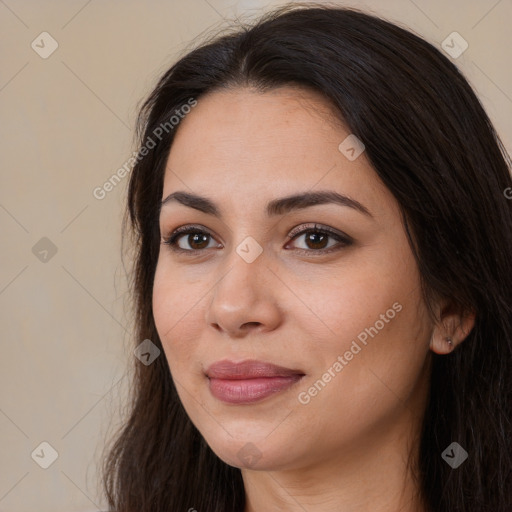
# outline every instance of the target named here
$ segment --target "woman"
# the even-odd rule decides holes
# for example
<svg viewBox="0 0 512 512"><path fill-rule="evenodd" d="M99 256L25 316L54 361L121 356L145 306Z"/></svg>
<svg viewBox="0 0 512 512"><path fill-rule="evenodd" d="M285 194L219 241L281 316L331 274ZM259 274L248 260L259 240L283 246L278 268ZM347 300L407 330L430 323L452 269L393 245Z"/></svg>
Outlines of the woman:
<svg viewBox="0 0 512 512"><path fill-rule="evenodd" d="M135 245L134 290L138 345L143 339L145 359L137 360L131 414L105 460L104 481L110 507L117 512L181 511L218 512L306 511L505 512L512 510L511 447L512 303L512 214L505 192L511 185L510 160L477 97L456 67L433 46L400 27L355 10L320 6L298 9L290 6L271 12L252 27L218 37L183 57L165 73L141 110L139 127L140 151L129 182L128 209Z"/></svg>

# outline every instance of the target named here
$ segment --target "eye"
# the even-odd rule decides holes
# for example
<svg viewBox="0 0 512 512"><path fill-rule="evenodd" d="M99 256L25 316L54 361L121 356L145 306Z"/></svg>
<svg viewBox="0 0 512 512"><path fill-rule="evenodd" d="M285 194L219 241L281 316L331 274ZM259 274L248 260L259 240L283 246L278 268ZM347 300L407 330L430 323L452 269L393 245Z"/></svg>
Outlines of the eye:
<svg viewBox="0 0 512 512"><path fill-rule="evenodd" d="M167 244L174 252L186 252L191 253L201 251L210 248L208 242L208 238L213 239L210 233L202 229L191 227L193 226L183 226L176 229L169 237L164 239L162 243Z"/></svg>
<svg viewBox="0 0 512 512"><path fill-rule="evenodd" d="M352 244L353 240L347 235L327 227L323 227L316 224L308 226L308 229L304 229L304 225L299 226L293 230L290 234L292 241L304 237L305 248L298 248L299 252L310 254L315 253L325 254L335 251ZM335 243L329 245L329 239L334 239Z"/></svg>

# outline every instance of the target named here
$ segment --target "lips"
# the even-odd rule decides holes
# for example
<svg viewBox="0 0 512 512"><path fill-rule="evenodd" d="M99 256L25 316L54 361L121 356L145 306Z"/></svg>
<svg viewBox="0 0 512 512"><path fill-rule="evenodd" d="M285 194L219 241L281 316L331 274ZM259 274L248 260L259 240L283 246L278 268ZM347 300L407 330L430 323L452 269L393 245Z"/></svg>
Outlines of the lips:
<svg viewBox="0 0 512 512"><path fill-rule="evenodd" d="M302 378L305 374L301 370L287 368L260 361L248 360L237 363L227 360L222 360L211 365L205 372L209 379L209 389L213 396L224 402L232 404L250 404L287 389Z"/></svg>
<svg viewBox="0 0 512 512"><path fill-rule="evenodd" d="M261 377L287 377L295 375L305 375L301 370L291 369L260 361L252 360L248 360L237 363L227 360L222 360L211 365L206 372L207 376L211 378L228 379L232 380L251 379Z"/></svg>

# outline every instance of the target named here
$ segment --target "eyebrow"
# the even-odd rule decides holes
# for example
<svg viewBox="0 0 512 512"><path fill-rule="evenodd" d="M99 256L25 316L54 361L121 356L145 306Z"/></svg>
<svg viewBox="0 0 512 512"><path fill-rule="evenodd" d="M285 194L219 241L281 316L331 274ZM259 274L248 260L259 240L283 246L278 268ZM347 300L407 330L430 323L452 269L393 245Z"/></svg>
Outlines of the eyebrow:
<svg viewBox="0 0 512 512"><path fill-rule="evenodd" d="M309 192L292 195L272 200L267 204L266 211L268 217L286 214L292 211L304 209L312 206L333 203L352 208L367 216L374 218L369 210L359 202L346 196L330 190L322 190L324 191ZM211 199L194 194L182 191L177 191L168 195L160 204L160 208L172 202L177 202L183 205L200 211L213 216L222 217L220 209Z"/></svg>

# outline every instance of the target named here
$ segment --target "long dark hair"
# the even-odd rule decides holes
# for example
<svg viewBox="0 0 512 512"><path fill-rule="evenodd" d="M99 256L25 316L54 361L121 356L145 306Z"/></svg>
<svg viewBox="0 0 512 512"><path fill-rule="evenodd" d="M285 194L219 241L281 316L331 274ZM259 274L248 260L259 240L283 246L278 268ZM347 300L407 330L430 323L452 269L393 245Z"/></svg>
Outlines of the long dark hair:
<svg viewBox="0 0 512 512"><path fill-rule="evenodd" d="M448 355L433 354L431 386L421 437L417 472L422 501L431 512L512 512L512 230L512 204L505 191L512 187L510 158L473 90L456 66L434 46L396 25L354 9L302 4L282 7L267 14L257 22L216 36L179 59L162 77L140 110L137 133L141 147L152 148L137 158L130 178L126 216L134 249L133 293L136 323L136 344L148 338L163 352L152 314L152 289L160 242L158 219L165 165L178 126L170 126L169 117L205 94L219 89L251 86L263 91L288 85L312 88L331 100L340 117L366 147L366 155L378 175L399 203L407 236L421 275L422 292L433 318L433 299L448 298L461 313L476 312L475 326L464 342ZM110 507L115 512L171 512L195 509L200 512L242 512L246 503L240 469L227 465L212 452L181 406L164 354L147 367L134 358L135 368L129 418L115 437L102 466L104 487ZM455 470L444 461L441 454L455 440L470 454L467 460Z"/></svg>

